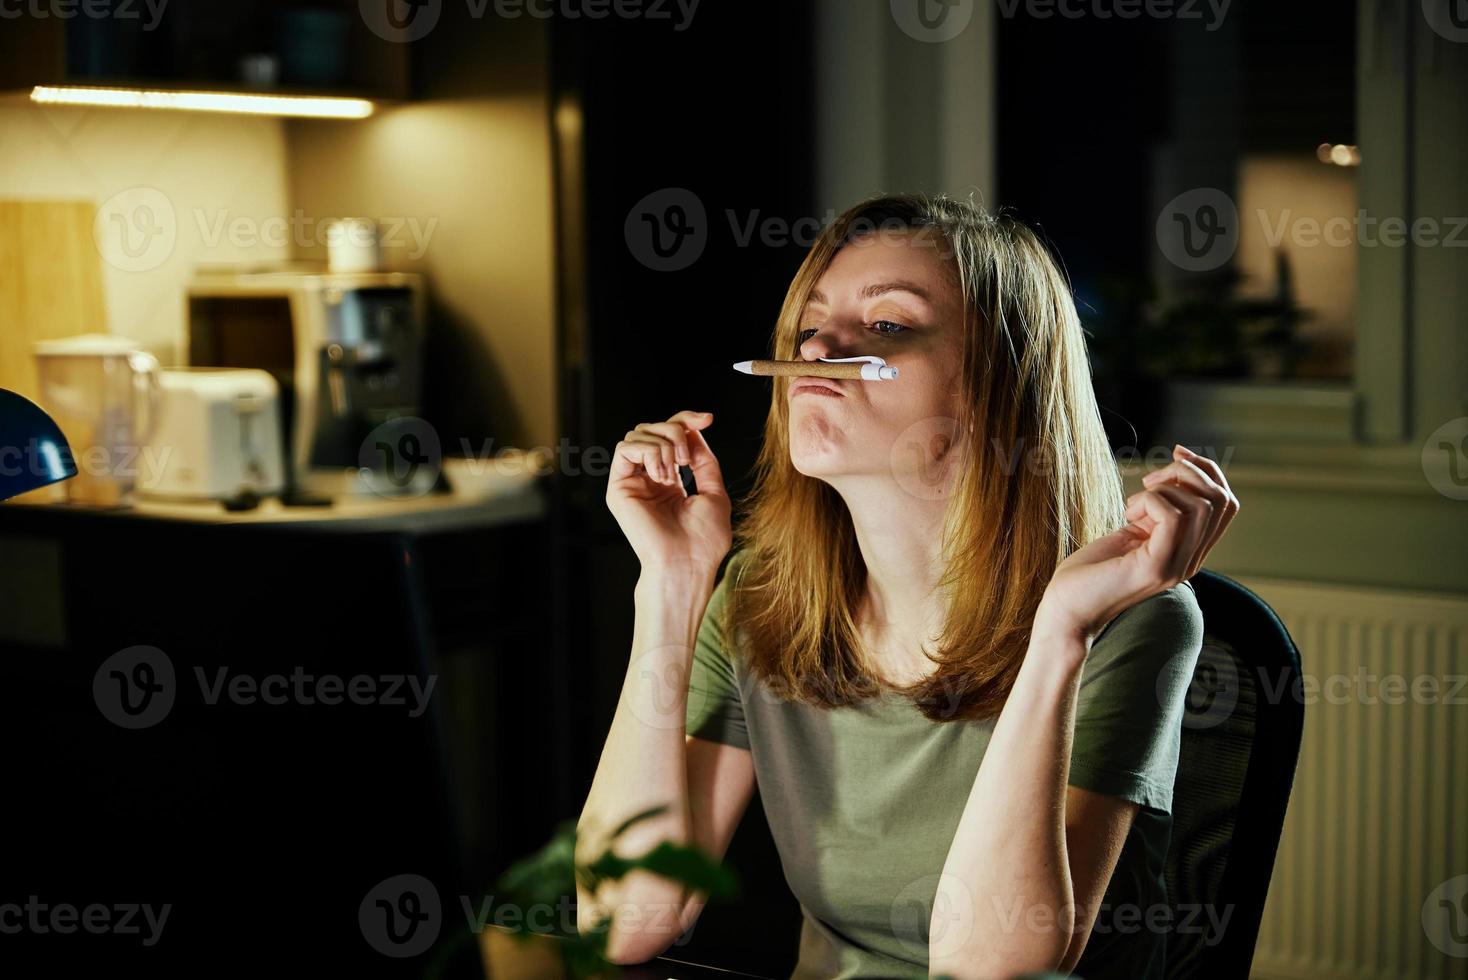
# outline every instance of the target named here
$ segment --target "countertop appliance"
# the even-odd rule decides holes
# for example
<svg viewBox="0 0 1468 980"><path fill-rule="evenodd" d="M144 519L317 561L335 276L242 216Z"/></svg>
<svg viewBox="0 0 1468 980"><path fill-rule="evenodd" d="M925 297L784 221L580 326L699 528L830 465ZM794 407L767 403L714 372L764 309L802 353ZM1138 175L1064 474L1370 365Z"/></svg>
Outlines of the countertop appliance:
<svg viewBox="0 0 1468 980"><path fill-rule="evenodd" d="M187 364L195 366L259 368L270 373L279 385L285 503L317 502L343 494L416 495L428 491L439 477L438 468L396 458L378 429L391 420L416 418L421 406L424 294L420 275L407 273L274 270L239 272L213 271L198 274L189 286Z"/></svg>
<svg viewBox="0 0 1468 980"><path fill-rule="evenodd" d="M72 479L52 487L49 500L101 507L121 507L129 505L140 474L140 448L148 443L156 430L160 412L159 367L157 359L128 338L110 334L93 333L35 342L34 349L41 404L50 414L69 440L77 472Z"/></svg>
<svg viewBox="0 0 1468 980"><path fill-rule="evenodd" d="M144 447L144 468L136 488L138 495L161 500L195 501L222 500L227 506L250 504L253 499L281 493L284 484L278 404L279 387L269 372L256 368L197 368L163 369L159 377L162 398L159 422L150 444Z"/></svg>

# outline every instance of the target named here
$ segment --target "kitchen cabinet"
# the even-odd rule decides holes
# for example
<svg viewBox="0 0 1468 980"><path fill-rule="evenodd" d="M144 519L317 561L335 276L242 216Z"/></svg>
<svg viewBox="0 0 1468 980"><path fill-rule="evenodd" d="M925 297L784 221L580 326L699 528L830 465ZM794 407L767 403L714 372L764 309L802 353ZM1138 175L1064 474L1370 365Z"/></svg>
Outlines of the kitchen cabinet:
<svg viewBox="0 0 1468 980"><path fill-rule="evenodd" d="M557 695L564 666L546 615L550 524L543 513L507 511L491 519L392 524L383 520L219 523L53 506L0 505L0 590L7 598L0 634L0 725L12 752L6 782L7 871L0 900L171 904L160 942L145 949L137 938L78 934L71 943L28 932L7 943L8 956L34 950L54 965L76 958L196 967L221 955L255 964L290 962L295 973L421 975L425 958L393 960L370 949L358 923L359 905L374 885L396 874L419 873L437 885L444 911L441 944L449 944L463 920L460 895L480 896L508 862L542 844L560 816L565 700ZM111 664L131 682L140 678L117 654L151 647L149 666L171 670L172 699L163 714L133 725L118 718ZM140 681L161 687L166 673L159 668ZM156 710L136 696L132 708Z"/></svg>
<svg viewBox="0 0 1468 980"><path fill-rule="evenodd" d="M354 0L328 3L195 0L78 0L74 3L16 4L6 16L0 39L0 90L25 98L34 86L86 86L295 95L349 96L380 101L406 100L410 87L410 44L398 43L391 28L373 24Z"/></svg>

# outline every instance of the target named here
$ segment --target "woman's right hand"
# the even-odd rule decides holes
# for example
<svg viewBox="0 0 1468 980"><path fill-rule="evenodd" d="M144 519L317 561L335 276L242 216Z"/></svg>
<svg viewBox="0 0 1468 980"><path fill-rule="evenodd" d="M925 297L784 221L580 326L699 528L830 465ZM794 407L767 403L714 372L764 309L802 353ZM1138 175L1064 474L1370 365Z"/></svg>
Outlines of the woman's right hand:
<svg viewBox="0 0 1468 980"><path fill-rule="evenodd" d="M732 545L731 507L718 462L700 431L712 423L712 413L680 411L665 422L639 423L614 449L607 494L608 506L638 557L644 570L669 570L698 573L714 573ZM677 466L690 466L698 493L689 496L684 490Z"/></svg>

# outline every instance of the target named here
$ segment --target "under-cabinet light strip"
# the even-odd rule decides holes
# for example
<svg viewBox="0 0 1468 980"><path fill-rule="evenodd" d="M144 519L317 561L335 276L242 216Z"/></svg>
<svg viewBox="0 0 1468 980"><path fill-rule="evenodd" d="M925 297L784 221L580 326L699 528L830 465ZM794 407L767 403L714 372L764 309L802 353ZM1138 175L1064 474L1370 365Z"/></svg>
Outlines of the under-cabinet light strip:
<svg viewBox="0 0 1468 980"><path fill-rule="evenodd" d="M364 118L376 111L372 101L359 98L273 95L200 91L162 91L135 89L69 86L34 86L30 98L35 103L221 112L279 116L356 119Z"/></svg>

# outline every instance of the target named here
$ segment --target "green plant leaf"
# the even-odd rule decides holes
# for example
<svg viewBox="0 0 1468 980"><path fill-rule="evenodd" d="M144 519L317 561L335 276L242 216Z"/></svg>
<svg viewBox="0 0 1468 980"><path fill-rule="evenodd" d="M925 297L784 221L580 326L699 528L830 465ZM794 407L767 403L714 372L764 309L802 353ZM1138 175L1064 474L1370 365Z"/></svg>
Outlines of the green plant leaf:
<svg viewBox="0 0 1468 980"><path fill-rule="evenodd" d="M564 896L575 896L577 882L593 891L601 881L620 879L632 870L646 870L693 890L720 897L736 895L740 886L736 874L696 846L663 841L643 855L625 859L612 853L612 844L633 825L668 811L668 806L658 806L633 815L616 827L601 855L581 865L576 862L577 827L574 819L560 823L548 842L537 851L513 863L497 880L493 904L499 907L516 904L524 908L540 905L556 907ZM618 969L604 957L612 919L602 919L594 928L563 935L560 947L563 962L574 977L615 976ZM516 933L518 938L529 939L529 932Z"/></svg>
<svg viewBox="0 0 1468 980"><path fill-rule="evenodd" d="M670 808L666 805L656 806L633 815L625 820L615 828L610 836L609 841L615 841L624 833L633 826L638 823L667 812Z"/></svg>
<svg viewBox="0 0 1468 980"><path fill-rule="evenodd" d="M550 840L540 850L515 862L501 875L496 884L497 897L532 905L541 904L556 905L561 897L575 892L574 858L575 840L575 821L566 821L560 824Z"/></svg>
<svg viewBox="0 0 1468 980"><path fill-rule="evenodd" d="M725 897L737 894L738 882L732 870L712 860L705 852L694 846L675 844L664 840L639 858L622 858L608 851L589 864L587 870L597 879L617 880L636 869L646 870L682 884L694 890L707 892L712 896Z"/></svg>

